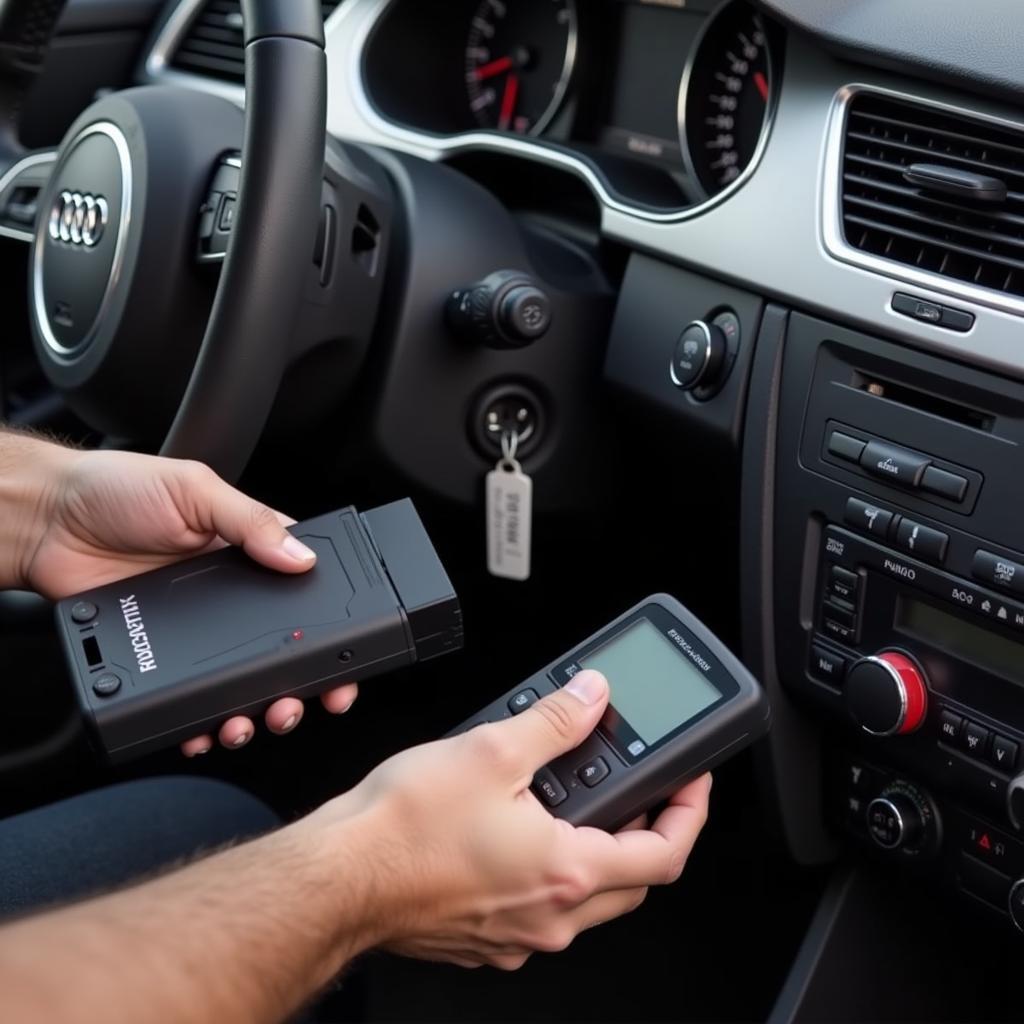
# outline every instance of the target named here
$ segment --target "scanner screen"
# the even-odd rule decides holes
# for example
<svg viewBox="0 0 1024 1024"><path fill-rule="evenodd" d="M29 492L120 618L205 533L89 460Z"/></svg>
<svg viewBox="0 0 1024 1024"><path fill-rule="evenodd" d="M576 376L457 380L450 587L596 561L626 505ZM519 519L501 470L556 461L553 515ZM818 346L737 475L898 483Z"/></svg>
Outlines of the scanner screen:
<svg viewBox="0 0 1024 1024"><path fill-rule="evenodd" d="M646 618L642 618L578 661L582 667L599 671L610 681L612 707L649 748L722 698L722 694L682 649Z"/></svg>

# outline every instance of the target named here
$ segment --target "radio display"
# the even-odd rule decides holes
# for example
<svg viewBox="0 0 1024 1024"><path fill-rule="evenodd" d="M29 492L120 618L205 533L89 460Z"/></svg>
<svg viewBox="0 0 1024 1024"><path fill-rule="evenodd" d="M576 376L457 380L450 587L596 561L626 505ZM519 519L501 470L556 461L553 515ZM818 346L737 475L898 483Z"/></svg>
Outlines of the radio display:
<svg viewBox="0 0 1024 1024"><path fill-rule="evenodd" d="M922 601L901 596L897 602L895 628L905 634L1019 684L1024 686L1024 644L967 621Z"/></svg>

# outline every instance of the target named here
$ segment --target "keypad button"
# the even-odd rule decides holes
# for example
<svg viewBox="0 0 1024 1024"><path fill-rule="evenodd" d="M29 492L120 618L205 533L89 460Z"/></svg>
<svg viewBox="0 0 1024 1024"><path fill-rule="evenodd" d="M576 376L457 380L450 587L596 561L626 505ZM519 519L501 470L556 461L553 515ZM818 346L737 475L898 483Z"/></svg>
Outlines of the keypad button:
<svg viewBox="0 0 1024 1024"><path fill-rule="evenodd" d="M559 805L567 799L568 795L567 791L552 771L546 767L539 770L535 775L533 781L533 790L546 806L554 808Z"/></svg>
<svg viewBox="0 0 1024 1024"><path fill-rule="evenodd" d="M78 601L71 607L70 614L72 621L80 625L86 624L94 620L98 614L98 609L96 605L87 601Z"/></svg>
<svg viewBox="0 0 1024 1024"><path fill-rule="evenodd" d="M593 788L609 776L610 770L606 760L602 757L598 756L589 761L577 770L576 775L588 788Z"/></svg>
<svg viewBox="0 0 1024 1024"><path fill-rule="evenodd" d="M95 694L100 697L110 697L117 693L120 689L123 681L116 675L112 673L105 673L97 678L92 684L92 688Z"/></svg>
<svg viewBox="0 0 1024 1024"><path fill-rule="evenodd" d="M513 715L517 715L528 709L540 699L535 689L527 688L515 694L508 702L508 708Z"/></svg>

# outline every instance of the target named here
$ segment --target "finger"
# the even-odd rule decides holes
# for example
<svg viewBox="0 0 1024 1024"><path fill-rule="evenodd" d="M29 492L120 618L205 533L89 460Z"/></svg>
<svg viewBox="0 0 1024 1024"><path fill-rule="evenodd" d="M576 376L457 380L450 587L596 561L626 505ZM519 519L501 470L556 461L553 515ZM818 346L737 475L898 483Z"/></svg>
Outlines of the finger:
<svg viewBox="0 0 1024 1024"><path fill-rule="evenodd" d="M311 549L290 534L286 528L292 521L269 507L247 496L228 484L205 466L194 462L188 466L188 485L183 496L199 529L215 533L230 543L241 546L253 559L270 568L289 573L303 572L312 568L317 557Z"/></svg>
<svg viewBox="0 0 1024 1024"><path fill-rule="evenodd" d="M252 739L255 730L252 722L248 717L236 716L224 723L219 732L219 740L222 745L230 749L238 749L244 746Z"/></svg>
<svg viewBox="0 0 1024 1024"><path fill-rule="evenodd" d="M638 831L648 829L648 817L646 814L642 814L620 829L619 831Z"/></svg>
<svg viewBox="0 0 1024 1024"><path fill-rule="evenodd" d="M574 935L578 935L583 932L633 912L640 907L646 898L648 891L647 886L633 889L621 890L602 893L591 898L571 912L568 916Z"/></svg>
<svg viewBox="0 0 1024 1024"><path fill-rule="evenodd" d="M213 746L214 742L212 737L208 735L203 735L192 739L181 744L181 751L184 756L188 758L192 758L209 753Z"/></svg>
<svg viewBox="0 0 1024 1024"><path fill-rule="evenodd" d="M577 674L562 689L538 702L517 717L485 728L494 729L493 736L502 736L516 754L513 760L517 776L524 775L527 782L539 768L579 745L596 727L608 703L609 687L606 679L599 673L587 670Z"/></svg>
<svg viewBox="0 0 1024 1024"><path fill-rule="evenodd" d="M264 719L267 728L276 735L285 735L297 727L303 716L304 710L304 704L296 698L284 698L277 701L266 711Z"/></svg>
<svg viewBox="0 0 1024 1024"><path fill-rule="evenodd" d="M678 878L707 818L711 777L706 775L686 786L671 798L667 807L648 830L625 830L611 836L598 830L585 828L577 829L578 855L582 863L589 865L596 879L595 890L604 891L668 884Z"/></svg>
<svg viewBox="0 0 1024 1024"><path fill-rule="evenodd" d="M321 695L321 702L326 710L332 714L344 714L351 708L358 696L358 684L352 683L331 690Z"/></svg>

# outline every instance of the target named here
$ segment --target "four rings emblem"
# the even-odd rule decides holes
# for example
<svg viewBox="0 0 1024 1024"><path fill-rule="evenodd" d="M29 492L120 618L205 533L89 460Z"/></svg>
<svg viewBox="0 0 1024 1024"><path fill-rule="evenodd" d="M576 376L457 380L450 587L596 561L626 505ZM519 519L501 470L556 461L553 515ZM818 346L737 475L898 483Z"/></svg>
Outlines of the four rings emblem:
<svg viewBox="0 0 1024 1024"><path fill-rule="evenodd" d="M105 198L87 193L64 191L56 198L49 220L49 234L52 240L91 249L98 245L108 222L109 207Z"/></svg>

